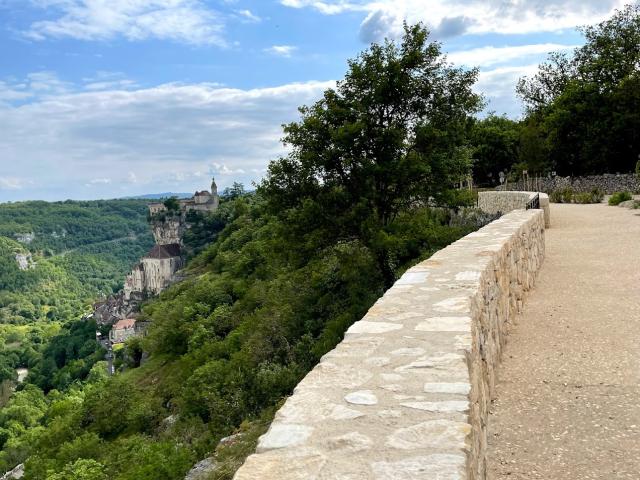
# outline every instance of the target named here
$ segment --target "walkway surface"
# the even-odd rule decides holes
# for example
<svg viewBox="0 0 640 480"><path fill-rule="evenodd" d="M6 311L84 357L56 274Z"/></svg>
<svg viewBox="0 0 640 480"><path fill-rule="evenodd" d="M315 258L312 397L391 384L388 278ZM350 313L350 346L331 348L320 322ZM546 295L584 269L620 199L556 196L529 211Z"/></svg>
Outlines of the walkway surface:
<svg viewBox="0 0 640 480"><path fill-rule="evenodd" d="M624 479L640 479L640 211L602 205L553 205L551 209L552 225L546 234L547 255L536 285L508 339L499 373L500 378L489 424L489 480L543 479L547 480Z"/></svg>

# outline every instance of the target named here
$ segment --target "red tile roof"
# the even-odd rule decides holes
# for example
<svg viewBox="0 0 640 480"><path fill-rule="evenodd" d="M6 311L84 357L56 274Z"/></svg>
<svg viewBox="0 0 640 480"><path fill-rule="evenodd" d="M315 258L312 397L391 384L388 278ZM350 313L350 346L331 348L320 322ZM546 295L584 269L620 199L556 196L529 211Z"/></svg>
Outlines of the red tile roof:
<svg viewBox="0 0 640 480"><path fill-rule="evenodd" d="M137 320L133 319L122 319L124 320L120 320L113 326L113 330L119 330L129 328L133 328Z"/></svg>

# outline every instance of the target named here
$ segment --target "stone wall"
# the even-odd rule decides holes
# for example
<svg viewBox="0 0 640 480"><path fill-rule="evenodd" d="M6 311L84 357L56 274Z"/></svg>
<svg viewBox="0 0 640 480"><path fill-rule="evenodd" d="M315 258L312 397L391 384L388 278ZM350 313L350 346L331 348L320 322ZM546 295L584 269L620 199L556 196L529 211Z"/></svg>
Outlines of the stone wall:
<svg viewBox="0 0 640 480"><path fill-rule="evenodd" d="M510 183L503 187L498 187L497 190L528 190L531 186L545 193L550 193L555 190L560 190L566 188L570 188L577 192L589 192L596 188L600 189L606 194L612 194L619 191L629 191L635 193L640 194L640 177L634 174L622 174L618 175L610 174L603 175L579 177L564 177L542 178L534 180L530 180L530 186L528 187L521 182L515 183Z"/></svg>
<svg viewBox="0 0 640 480"><path fill-rule="evenodd" d="M550 228L550 204L548 195L543 193L522 191L488 191L486 192L479 192L478 197L478 208L483 211L492 214L499 213L507 213L515 210L526 209L528 203L534 199L537 194L539 197L540 208L544 211L545 221L545 227Z"/></svg>
<svg viewBox="0 0 640 480"><path fill-rule="evenodd" d="M508 328L533 284L544 257L544 216L541 210L519 210L508 214L440 251L427 260L408 270L345 335L345 339L306 376L278 412L268 432L260 438L257 450L236 473L235 480L354 479L360 480L429 479L468 480L485 479L488 412L496 378L495 373Z"/></svg>

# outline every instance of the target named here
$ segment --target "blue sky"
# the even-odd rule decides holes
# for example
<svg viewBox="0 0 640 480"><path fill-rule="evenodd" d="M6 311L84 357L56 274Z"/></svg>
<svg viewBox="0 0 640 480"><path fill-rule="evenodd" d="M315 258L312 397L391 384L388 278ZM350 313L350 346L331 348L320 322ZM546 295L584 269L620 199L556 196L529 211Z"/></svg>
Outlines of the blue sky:
<svg viewBox="0 0 640 480"><path fill-rule="evenodd" d="M576 26L600 21L625 4L624 0L79 0L0 0L0 201L109 198L164 191L192 191L206 187L214 174L221 189L237 180L248 184L261 178L269 161L282 153L280 125L297 119L297 106L312 102L344 75L347 59L383 37L398 38L403 20L426 23L453 63L480 67L481 73L476 89L485 95L489 109L517 118L522 107L514 95L515 83L520 76L530 74L550 50L569 50L583 42Z"/></svg>

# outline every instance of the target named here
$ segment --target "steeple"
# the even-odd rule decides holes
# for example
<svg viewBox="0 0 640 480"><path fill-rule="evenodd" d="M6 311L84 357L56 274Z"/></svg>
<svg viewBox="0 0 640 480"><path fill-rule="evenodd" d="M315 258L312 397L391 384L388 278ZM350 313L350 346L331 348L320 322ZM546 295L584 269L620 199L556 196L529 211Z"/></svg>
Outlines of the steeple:
<svg viewBox="0 0 640 480"><path fill-rule="evenodd" d="M211 191L211 195L213 196L217 196L217 187L214 176L213 178L212 176Z"/></svg>

